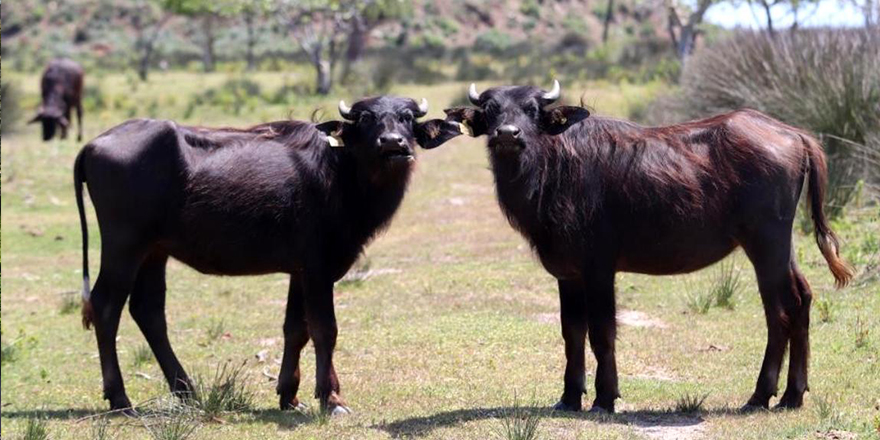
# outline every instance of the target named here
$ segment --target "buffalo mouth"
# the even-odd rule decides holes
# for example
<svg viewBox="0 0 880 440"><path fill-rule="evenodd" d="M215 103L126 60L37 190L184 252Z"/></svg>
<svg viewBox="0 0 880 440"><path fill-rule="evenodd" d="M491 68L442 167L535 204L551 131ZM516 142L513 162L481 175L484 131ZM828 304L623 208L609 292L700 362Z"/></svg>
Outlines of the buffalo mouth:
<svg viewBox="0 0 880 440"><path fill-rule="evenodd" d="M488 144L489 148L496 152L503 153L516 153L521 151L525 146L521 138L505 135L497 135L490 138Z"/></svg>
<svg viewBox="0 0 880 440"><path fill-rule="evenodd" d="M382 157L386 160L395 162L400 161L413 161L414 157L413 153L409 150L405 149L397 149L393 150L387 150L382 152Z"/></svg>

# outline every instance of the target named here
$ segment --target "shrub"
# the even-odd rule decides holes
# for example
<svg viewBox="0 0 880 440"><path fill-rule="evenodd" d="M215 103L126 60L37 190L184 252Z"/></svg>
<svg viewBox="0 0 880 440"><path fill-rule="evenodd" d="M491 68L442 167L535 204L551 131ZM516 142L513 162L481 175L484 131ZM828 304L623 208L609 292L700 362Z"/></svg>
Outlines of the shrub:
<svg viewBox="0 0 880 440"><path fill-rule="evenodd" d="M477 37L474 43L474 49L481 51L496 53L501 52L511 46L512 42L510 35L496 29L492 29L477 36Z"/></svg>
<svg viewBox="0 0 880 440"><path fill-rule="evenodd" d="M821 29L777 34L775 38L763 33L741 32L715 46L699 52L693 56L684 69L681 80L683 95L690 116L705 116L744 107L757 109L792 125L812 130L822 141L829 159L828 214L836 217L853 195L858 180L865 179L877 183L880 179L880 144L877 140L880 129L880 31L859 29Z"/></svg>

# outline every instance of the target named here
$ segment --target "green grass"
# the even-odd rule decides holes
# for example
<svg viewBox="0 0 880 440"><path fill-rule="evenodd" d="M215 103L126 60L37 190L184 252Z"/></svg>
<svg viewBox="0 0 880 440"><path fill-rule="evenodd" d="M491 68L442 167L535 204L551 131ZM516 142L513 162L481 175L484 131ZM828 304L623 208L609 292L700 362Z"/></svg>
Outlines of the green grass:
<svg viewBox="0 0 880 440"><path fill-rule="evenodd" d="M561 396L565 354L559 328L556 284L531 254L528 245L511 229L498 208L483 141L458 138L438 149L419 152L419 163L407 195L390 228L366 249L370 275L364 281L337 285L335 301L339 332L335 362L344 398L354 412L348 416L323 420L310 412L319 406L313 397L315 361L310 343L302 354L300 399L312 409L303 413L277 411L276 383L262 374L278 375L288 276L216 277L202 275L174 261L168 265L167 315L170 341L187 372L212 371L224 362L244 366L241 374L254 388L253 404L249 410L225 412L222 423L207 422L196 413L191 439L338 438L486 439L495 436L501 413L515 390L534 390L541 438L583 439L587 438L646 439L657 430L696 429L701 437L751 439L812 438L817 430L833 429L817 413L815 395L828 398L839 415L832 427L872 439L880 379L880 289L876 277L838 292L812 237L795 233L797 259L818 300L834 301L833 319L826 323L814 318L809 392L804 410L740 415L730 410L745 403L753 389L766 343L764 316L750 264L741 252L732 257L740 270L740 287L734 310L711 306L705 314L688 313L683 283L708 293L719 276L716 268L677 278L620 274L617 280L619 309L637 311L661 324L619 326L617 353L622 399L616 403L619 414L607 417L550 413L548 409ZM79 439L89 435L91 421L79 420L106 411L94 333L82 331L78 314L59 314L59 294L80 289L81 281L80 235L71 181L71 166L79 145L73 140L42 143L34 125L2 139L2 322L4 357L2 371L2 438L17 438L31 418L45 419L52 440ZM160 72L131 93L120 74L86 79L102 89L106 99L158 100L168 117L179 118L190 96L204 86L222 84L227 76ZM128 396L137 404L168 394L158 364L130 365L145 340L127 312L123 315L117 344ZM878 261L876 238L880 233L876 206L865 214L853 212L834 225L844 242L842 253L861 270ZM639 95L638 85L589 84L565 85L563 92L575 101L583 90L596 113L622 116ZM234 117L222 108L199 108L183 123L243 126L287 116L287 108L269 106ZM467 83L447 83L429 87L410 85L396 87L392 93L429 99L431 117L441 117L443 107L465 93ZM111 109L86 115L86 138L91 138L129 116L127 111ZM112 416L113 438L137 440L152 438L143 422ZM698 419L672 410L679 397L696 389L708 393ZM87 202L91 236L90 257L93 283L99 270L101 243L91 204ZM293 115L305 119L316 105L334 109L339 96L304 99L293 108ZM19 79L27 106L36 104L37 78L4 72ZM263 73L254 76L265 94L284 84L282 78ZM588 350L586 406L592 401L595 362ZM206 342L208 329L222 321L220 336ZM857 328L868 329L861 349L856 347ZM254 358L260 350L269 350L265 363ZM6 347L14 347L14 361L7 362ZM783 369L779 386L784 387L787 370Z"/></svg>

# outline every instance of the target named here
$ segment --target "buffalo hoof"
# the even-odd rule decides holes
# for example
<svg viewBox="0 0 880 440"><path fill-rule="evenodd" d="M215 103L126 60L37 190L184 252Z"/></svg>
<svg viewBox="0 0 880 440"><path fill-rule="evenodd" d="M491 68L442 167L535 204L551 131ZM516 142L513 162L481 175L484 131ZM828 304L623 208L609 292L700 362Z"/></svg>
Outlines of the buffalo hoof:
<svg viewBox="0 0 880 440"><path fill-rule="evenodd" d="M578 412L582 410L581 406L579 405L576 406L568 404L561 400L553 406L553 411L574 412Z"/></svg>
<svg viewBox="0 0 880 440"><path fill-rule="evenodd" d="M768 408L764 406L752 404L753 403L747 403L740 408L739 412L747 414L752 413L763 411L766 411Z"/></svg>
<svg viewBox="0 0 880 440"><path fill-rule="evenodd" d="M337 405L330 409L330 415L335 417L336 416L342 416L351 414L352 411L347 407L342 405Z"/></svg>
<svg viewBox="0 0 880 440"><path fill-rule="evenodd" d="M297 411L304 412L309 408L305 404L299 401L297 397L289 398L281 397L280 402L280 409L283 411Z"/></svg>
<svg viewBox="0 0 880 440"><path fill-rule="evenodd" d="M783 396L783 398L774 406L774 410L792 410L801 408L803 405L803 397L795 397Z"/></svg>
<svg viewBox="0 0 880 440"><path fill-rule="evenodd" d="M588 413L596 415L608 415L613 414L614 410L612 409L610 410L597 405L595 405L591 407L591 408L588 412Z"/></svg>
<svg viewBox="0 0 880 440"><path fill-rule="evenodd" d="M111 399L110 406L110 411L116 413L121 414L127 416L133 417L137 416L137 412L135 411L127 397L123 396L123 397Z"/></svg>

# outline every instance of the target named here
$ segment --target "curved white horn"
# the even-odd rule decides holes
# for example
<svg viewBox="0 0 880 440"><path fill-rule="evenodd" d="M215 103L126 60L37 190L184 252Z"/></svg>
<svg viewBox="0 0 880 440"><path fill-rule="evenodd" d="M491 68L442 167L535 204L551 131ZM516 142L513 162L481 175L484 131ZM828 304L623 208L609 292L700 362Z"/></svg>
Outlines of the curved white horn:
<svg viewBox="0 0 880 440"><path fill-rule="evenodd" d="M471 103L475 105L479 105L480 95L477 91L475 83L471 83L471 84L468 90L468 96Z"/></svg>
<svg viewBox="0 0 880 440"><path fill-rule="evenodd" d="M419 110L418 117L420 117L424 116L428 113L429 105L427 99L423 98L422 99L418 106L418 112Z"/></svg>
<svg viewBox="0 0 880 440"><path fill-rule="evenodd" d="M552 103L557 100L560 96L560 85L558 80L554 79L553 87L551 91L547 92L542 95L542 98Z"/></svg>
<svg viewBox="0 0 880 440"><path fill-rule="evenodd" d="M345 100L340 100L338 105L338 109L341 116L346 119L350 119L351 113L351 108L346 105L344 101Z"/></svg>

